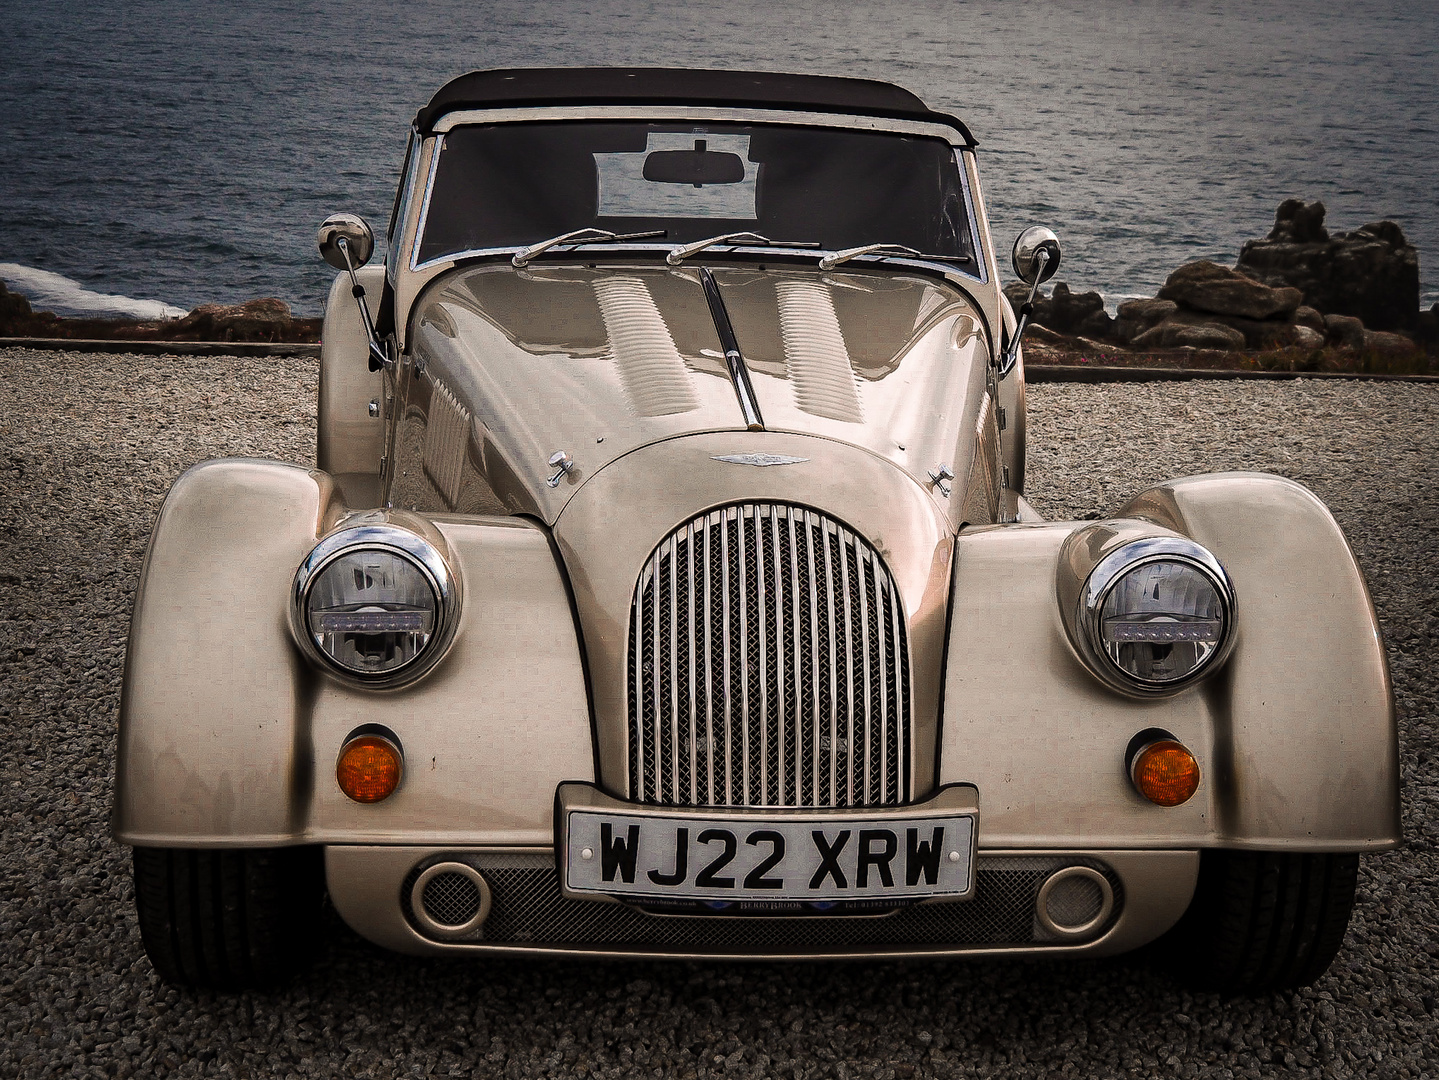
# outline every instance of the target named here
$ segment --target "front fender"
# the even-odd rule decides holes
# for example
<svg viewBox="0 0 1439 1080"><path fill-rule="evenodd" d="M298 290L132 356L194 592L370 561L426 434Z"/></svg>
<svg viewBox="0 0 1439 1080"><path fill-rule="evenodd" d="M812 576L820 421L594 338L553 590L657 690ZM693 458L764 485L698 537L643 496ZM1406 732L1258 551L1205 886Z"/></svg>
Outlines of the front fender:
<svg viewBox="0 0 1439 1080"><path fill-rule="evenodd" d="M353 688L313 668L290 638L287 607L295 569L320 536L342 521L346 511L328 474L273 462L232 459L203 463L180 477L167 497L151 541L135 604L121 707L114 832L123 843L150 846L262 846L321 843L550 843L553 791L561 780L593 778L593 745L582 665L567 588L543 527L517 518L437 520L465 582L465 601L454 643L438 667L409 687L382 692ZM395 732L405 752L405 776L395 794L380 804L362 805L347 800L334 781L335 758L350 732L375 723Z"/></svg>
<svg viewBox="0 0 1439 1080"><path fill-rule="evenodd" d="M1215 847L1349 852L1390 847L1400 842L1397 737L1387 664L1367 586L1339 527L1321 502L1299 483L1261 474L1217 474L1174 481L1143 493L1120 510L1123 526L1181 533L1211 549L1228 571L1237 594L1238 622L1235 650L1219 673L1191 689L1160 700L1133 700L1109 689L1086 667L1069 642L1060 614L1055 585L1060 547L1084 522L1000 526L962 532L957 541L939 781L977 784L985 816L980 844L987 847ZM1149 727L1168 730L1191 748L1204 775L1195 797L1178 808L1159 808L1140 797L1126 778L1125 753L1132 737Z"/></svg>

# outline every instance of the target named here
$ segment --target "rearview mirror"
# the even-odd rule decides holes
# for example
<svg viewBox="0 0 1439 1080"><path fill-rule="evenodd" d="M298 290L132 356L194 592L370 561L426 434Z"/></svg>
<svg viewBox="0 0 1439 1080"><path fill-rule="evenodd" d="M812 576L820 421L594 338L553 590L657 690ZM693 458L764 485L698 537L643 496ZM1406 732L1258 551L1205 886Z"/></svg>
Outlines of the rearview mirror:
<svg viewBox="0 0 1439 1080"><path fill-rule="evenodd" d="M654 151L645 158L642 177L647 181L664 183L685 184L701 187L710 184L730 184L742 182L745 177L744 160L737 154L725 152L713 152L705 150L701 141L695 150Z"/></svg>
<svg viewBox="0 0 1439 1080"><path fill-rule="evenodd" d="M317 238L319 252L326 263L338 270L344 271L365 265L371 258L374 248L374 235L369 225L360 217L354 214L340 213L328 217L319 228Z"/></svg>
<svg viewBox="0 0 1439 1080"><path fill-rule="evenodd" d="M1012 255L1013 268L1021 281L1033 287L1050 279L1060 266L1061 252L1056 234L1047 228L1035 226L1023 231L1016 240Z"/></svg>

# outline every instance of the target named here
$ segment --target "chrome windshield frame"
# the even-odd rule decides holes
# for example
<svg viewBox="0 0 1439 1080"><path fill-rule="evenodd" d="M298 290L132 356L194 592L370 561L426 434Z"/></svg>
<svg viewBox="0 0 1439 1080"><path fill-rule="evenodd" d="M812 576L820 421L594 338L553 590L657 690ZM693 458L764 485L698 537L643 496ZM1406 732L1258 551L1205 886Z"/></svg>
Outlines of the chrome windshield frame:
<svg viewBox="0 0 1439 1080"><path fill-rule="evenodd" d="M759 123L884 132L938 138L953 147L974 255L971 264L957 264L950 260L890 256L886 261L899 265L935 266L987 285L986 261L974 213L974 202L961 155L968 145L960 131L941 124L873 117L786 110L701 107L592 106L472 110L454 111L434 123L434 142L414 236L409 238L408 271L421 273L469 259L514 254L525 249L525 245L472 249L449 253L420 262L418 258L427 222L439 163L447 133L459 127L481 124L514 124L563 120L698 121L732 123ZM728 247L727 251L821 256L830 252L821 248L791 248L775 244ZM587 255L613 252L638 253L656 250L670 253L675 245L614 245L586 244Z"/></svg>

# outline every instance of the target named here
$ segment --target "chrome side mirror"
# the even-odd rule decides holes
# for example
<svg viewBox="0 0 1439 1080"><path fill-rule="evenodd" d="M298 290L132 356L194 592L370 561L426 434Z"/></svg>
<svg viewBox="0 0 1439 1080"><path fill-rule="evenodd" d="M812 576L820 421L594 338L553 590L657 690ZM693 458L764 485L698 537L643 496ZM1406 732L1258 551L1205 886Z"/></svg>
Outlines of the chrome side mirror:
<svg viewBox="0 0 1439 1080"><path fill-rule="evenodd" d="M1012 256L1013 268L1019 279L1032 287L1051 279L1060 265L1061 251L1056 234L1047 228L1035 226L1023 231L1015 241Z"/></svg>
<svg viewBox="0 0 1439 1080"><path fill-rule="evenodd" d="M1002 381L1017 365L1020 339L1033 312L1033 304L1039 285L1053 276L1060 264L1061 252L1057 236L1047 228L1035 226L1023 231L1016 240L1012 254L1012 262L1015 273L1023 282L1030 285L1029 296L1019 311L1019 319L1014 333L1000 359L998 377Z"/></svg>
<svg viewBox="0 0 1439 1080"><path fill-rule="evenodd" d="M374 234L369 225L358 215L342 213L330 216L319 227L317 241L320 254L326 263L338 270L347 272L351 280L352 292L362 317L369 345L369 367L371 371L378 371L392 362L384 346L379 340L366 300L366 294L355 273L356 268L364 266L370 259L374 250Z"/></svg>
<svg viewBox="0 0 1439 1080"><path fill-rule="evenodd" d="M328 264L338 270L345 271L368 264L374 250L374 235L370 226L358 215L342 213L330 216L318 227L317 242L321 257Z"/></svg>

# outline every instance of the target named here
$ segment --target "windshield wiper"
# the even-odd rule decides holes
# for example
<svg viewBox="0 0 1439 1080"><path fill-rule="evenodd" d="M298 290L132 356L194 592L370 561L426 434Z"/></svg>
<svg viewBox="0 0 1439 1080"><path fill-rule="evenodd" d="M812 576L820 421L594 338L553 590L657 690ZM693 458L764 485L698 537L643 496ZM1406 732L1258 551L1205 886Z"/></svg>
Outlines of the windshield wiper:
<svg viewBox="0 0 1439 1080"><path fill-rule="evenodd" d="M617 242L666 237L667 230L659 230L622 234L594 228L584 228L553 237L515 252L511 259L512 265L518 268L524 267L537 256L554 247L561 246L571 247L604 242Z"/></svg>
<svg viewBox="0 0 1439 1080"><path fill-rule="evenodd" d="M667 264L677 266L685 259L709 247L722 244L733 245L747 244L758 245L770 245L795 248L816 248L820 246L817 242L801 242L777 241L752 232L739 232L718 235L673 249L666 257Z"/></svg>
<svg viewBox="0 0 1439 1080"><path fill-rule="evenodd" d="M876 243L833 252L822 257L819 262L819 269L826 271L857 257L865 255L876 255L882 257L897 255L928 260L956 262L971 262L971 257L967 255L942 255L926 254L904 245L889 243Z"/></svg>

